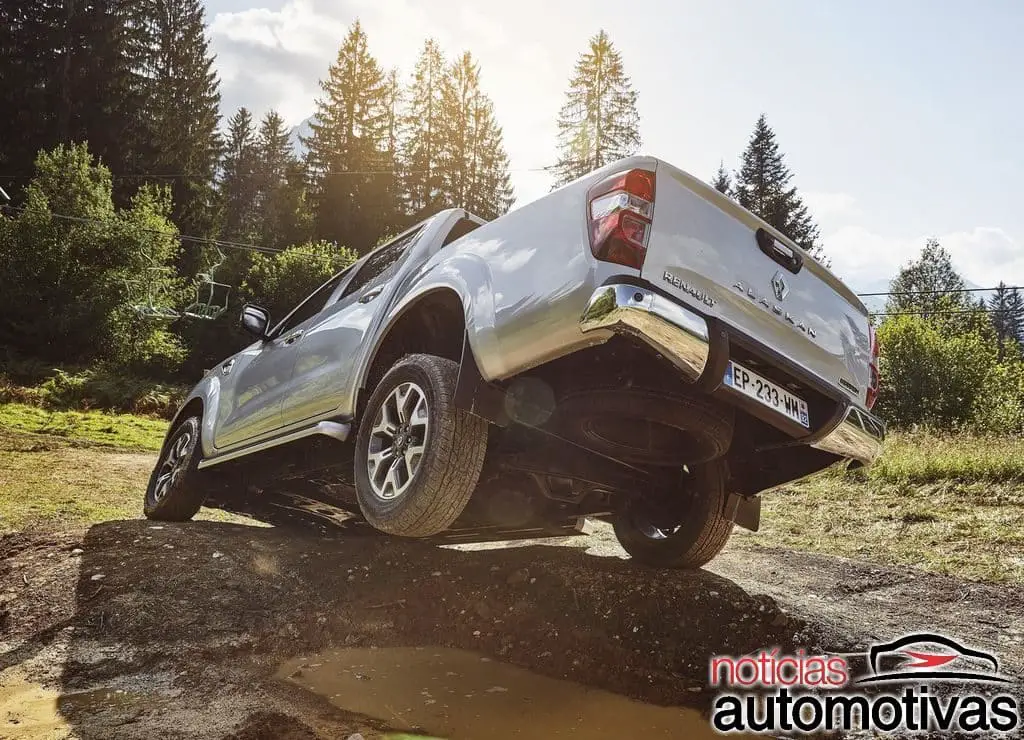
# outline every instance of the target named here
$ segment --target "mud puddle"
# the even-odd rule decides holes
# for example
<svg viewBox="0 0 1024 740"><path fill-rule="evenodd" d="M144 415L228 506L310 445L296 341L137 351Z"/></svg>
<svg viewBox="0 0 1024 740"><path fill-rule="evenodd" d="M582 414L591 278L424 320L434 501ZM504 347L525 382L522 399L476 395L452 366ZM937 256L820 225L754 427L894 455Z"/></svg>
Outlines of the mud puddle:
<svg viewBox="0 0 1024 740"><path fill-rule="evenodd" d="M120 689L100 688L70 693L56 691L15 672L8 672L0 677L0 738L7 740L56 740L74 736L75 718L83 714L95 715L108 711L130 711L145 703L148 697Z"/></svg>
<svg viewBox="0 0 1024 740"><path fill-rule="evenodd" d="M425 733L450 740L487 737L491 740L517 740L540 737L586 737L590 740L621 740L625 738L718 738L697 710L646 704L615 693L590 688L577 683L547 677L467 651L443 648L353 648L332 650L284 663L277 675L329 700L334 706L383 721L394 730Z"/></svg>

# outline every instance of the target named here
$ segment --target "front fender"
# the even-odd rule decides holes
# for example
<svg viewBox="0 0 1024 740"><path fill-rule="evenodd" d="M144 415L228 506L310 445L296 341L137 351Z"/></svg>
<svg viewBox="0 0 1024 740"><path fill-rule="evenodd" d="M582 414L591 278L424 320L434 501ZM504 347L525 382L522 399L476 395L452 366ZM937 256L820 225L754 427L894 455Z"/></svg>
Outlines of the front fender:
<svg viewBox="0 0 1024 740"><path fill-rule="evenodd" d="M190 414L195 403L199 402L202 406L201 429L201 442L204 459L210 457L214 454L213 438L214 425L219 404L220 388L220 380L217 376L215 370L210 370L204 378L190 391L172 419L164 440L163 446L165 446L171 434L177 425Z"/></svg>

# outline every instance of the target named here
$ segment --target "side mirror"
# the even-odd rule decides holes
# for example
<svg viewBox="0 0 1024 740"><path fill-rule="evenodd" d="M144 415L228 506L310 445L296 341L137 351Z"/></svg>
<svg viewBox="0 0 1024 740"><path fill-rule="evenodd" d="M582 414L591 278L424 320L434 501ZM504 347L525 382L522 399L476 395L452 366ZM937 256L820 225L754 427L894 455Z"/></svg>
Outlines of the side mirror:
<svg viewBox="0 0 1024 740"><path fill-rule="evenodd" d="M261 307L247 304L243 308L240 317L240 324L245 331L261 339L265 339L267 335L267 329L269 325L270 319L269 313Z"/></svg>

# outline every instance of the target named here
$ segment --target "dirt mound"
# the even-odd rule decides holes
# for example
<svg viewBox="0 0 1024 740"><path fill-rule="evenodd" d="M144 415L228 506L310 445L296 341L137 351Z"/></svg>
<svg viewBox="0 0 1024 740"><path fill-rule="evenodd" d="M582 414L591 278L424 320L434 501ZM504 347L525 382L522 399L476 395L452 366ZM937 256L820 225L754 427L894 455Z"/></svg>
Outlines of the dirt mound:
<svg viewBox="0 0 1024 740"><path fill-rule="evenodd" d="M772 644L786 649L815 645L817 635L803 622L789 617L768 597L752 596L726 578L708 573L658 573L619 559L592 557L579 548L539 546L465 551L392 538L302 534L282 529L205 522L165 526L132 520L95 525L82 537L11 538L0 543L9 547L0 593L8 611L0 669L20 663L36 682L83 700L61 704L61 716L79 737L312 737L383 731L381 723L347 713L272 677L283 660L333 647L439 646L472 650L553 678L566 678L654 703L706 705L707 657L717 653L741 654ZM95 699L98 686L118 699Z"/></svg>

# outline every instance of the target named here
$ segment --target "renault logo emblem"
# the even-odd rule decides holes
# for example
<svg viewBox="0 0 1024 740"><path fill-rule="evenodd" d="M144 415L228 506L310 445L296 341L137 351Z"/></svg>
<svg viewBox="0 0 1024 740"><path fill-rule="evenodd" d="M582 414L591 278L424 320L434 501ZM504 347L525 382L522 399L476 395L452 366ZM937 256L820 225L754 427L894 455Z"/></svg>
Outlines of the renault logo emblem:
<svg viewBox="0 0 1024 740"><path fill-rule="evenodd" d="M781 271L777 271L771 281L774 294L777 300L781 301L785 299L789 292L789 287L783 277Z"/></svg>

